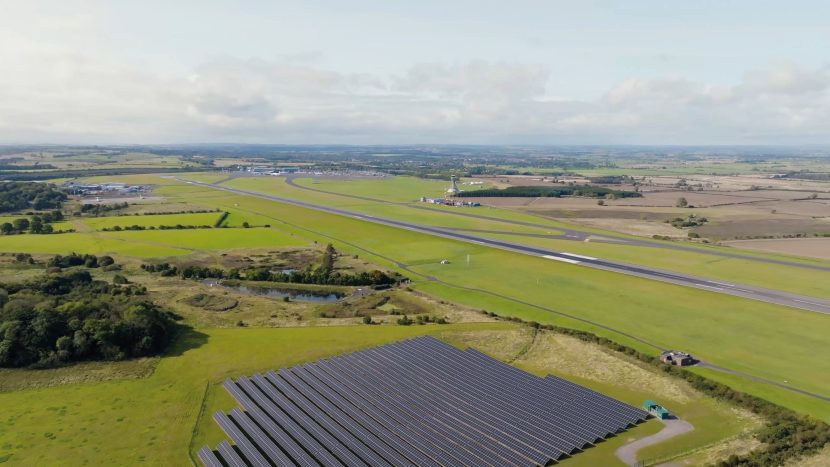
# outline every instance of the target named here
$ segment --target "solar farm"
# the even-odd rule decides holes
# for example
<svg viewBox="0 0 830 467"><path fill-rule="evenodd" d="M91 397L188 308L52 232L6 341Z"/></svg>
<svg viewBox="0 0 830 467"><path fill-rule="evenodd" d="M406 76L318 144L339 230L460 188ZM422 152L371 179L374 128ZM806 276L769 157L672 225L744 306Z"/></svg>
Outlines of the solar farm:
<svg viewBox="0 0 830 467"><path fill-rule="evenodd" d="M233 443L221 442L214 451L206 445L199 453L200 460L208 467L234 466L399 465L437 466L476 465L548 465L574 455L647 419L648 413L556 376L537 377L471 349L461 350L432 337L421 337L293 367L226 381L223 385L243 409L215 413L214 419Z"/></svg>

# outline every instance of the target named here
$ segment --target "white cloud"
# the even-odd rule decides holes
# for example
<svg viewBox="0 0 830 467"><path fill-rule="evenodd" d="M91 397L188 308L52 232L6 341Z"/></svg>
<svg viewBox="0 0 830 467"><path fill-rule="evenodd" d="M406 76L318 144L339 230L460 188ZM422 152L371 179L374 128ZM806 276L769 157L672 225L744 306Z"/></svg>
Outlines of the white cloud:
<svg viewBox="0 0 830 467"><path fill-rule="evenodd" d="M474 60L455 63L419 63L398 74L344 73L317 65L316 56L265 59L215 58L195 67L167 68L118 54L99 38L97 21L85 15L43 16L31 11L34 23L0 20L0 142L125 142L136 143L212 141L401 143L416 142L520 142L523 135L533 135L534 142L583 141L658 143L767 143L830 142L830 68L804 69L788 62L746 73L742 80L731 85L714 85L681 77L625 79L594 100L556 99L565 92L550 87L556 73L568 73L534 64Z"/></svg>

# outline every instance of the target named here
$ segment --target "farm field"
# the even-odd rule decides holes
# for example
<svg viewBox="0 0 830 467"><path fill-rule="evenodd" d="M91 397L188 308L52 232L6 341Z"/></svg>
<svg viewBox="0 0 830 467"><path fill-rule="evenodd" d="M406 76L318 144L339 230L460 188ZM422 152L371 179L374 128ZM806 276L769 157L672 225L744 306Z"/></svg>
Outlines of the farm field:
<svg viewBox="0 0 830 467"><path fill-rule="evenodd" d="M743 240L728 242L725 243L736 248L754 250L792 255L797 256L812 257L821 259L830 260L830 238L799 238L795 239L778 239L756 240Z"/></svg>
<svg viewBox="0 0 830 467"><path fill-rule="evenodd" d="M401 202L405 203L417 201L422 196L435 198L444 196L448 185L448 181L423 179L412 177L348 178L328 178L307 176L295 179L297 183L310 188L338 192L346 192L352 195L384 199L391 202ZM394 184L394 189L389 189L390 183Z"/></svg>
<svg viewBox="0 0 830 467"><path fill-rule="evenodd" d="M235 248L302 246L309 243L303 239L271 228L251 228L241 234L235 229L209 229L133 231L84 233L72 233L53 235L19 235L4 237L0 247L0 252L19 252L60 254L74 251L97 254L112 254L147 258L183 255L202 250L223 250Z"/></svg>

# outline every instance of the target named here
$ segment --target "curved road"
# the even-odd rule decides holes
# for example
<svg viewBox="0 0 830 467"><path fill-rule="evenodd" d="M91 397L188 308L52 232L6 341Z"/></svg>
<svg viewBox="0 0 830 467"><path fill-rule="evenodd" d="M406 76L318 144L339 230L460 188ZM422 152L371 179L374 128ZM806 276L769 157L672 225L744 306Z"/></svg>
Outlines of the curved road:
<svg viewBox="0 0 830 467"><path fill-rule="evenodd" d="M506 241L485 238L449 229L440 228L373 216L338 208L287 198L207 183L178 179L183 182L194 185L207 187L232 193L250 196L343 216L374 223L450 239L529 255L564 263L631 275L674 284L786 306L824 314L830 314L830 300L798 295L780 291L708 279L659 269L613 261L566 252L549 250Z"/></svg>
<svg viewBox="0 0 830 467"><path fill-rule="evenodd" d="M624 463L629 466L636 466L641 465L637 462L636 453L643 448L652 445L657 444L669 439L694 430L694 427L690 423L680 419L668 419L666 420L660 420L665 426L662 430L655 434L634 441L622 446L615 451L615 455Z"/></svg>

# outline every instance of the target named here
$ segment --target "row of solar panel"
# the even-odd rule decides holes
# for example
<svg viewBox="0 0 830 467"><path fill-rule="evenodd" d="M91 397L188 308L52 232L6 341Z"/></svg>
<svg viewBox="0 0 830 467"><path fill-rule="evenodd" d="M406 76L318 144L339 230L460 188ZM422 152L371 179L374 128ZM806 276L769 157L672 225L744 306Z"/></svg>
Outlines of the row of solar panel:
<svg viewBox="0 0 830 467"><path fill-rule="evenodd" d="M541 379L468 348L465 352L431 337L422 337L274 372L225 382L225 387L245 410L234 409L230 414L216 413L215 420L235 444L221 443L214 452L205 446L198 454L205 466L332 465L396 465L543 465L573 454L646 418L648 413L552 375Z"/></svg>

